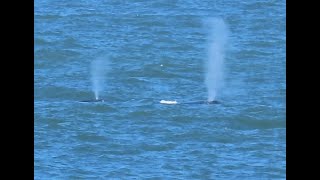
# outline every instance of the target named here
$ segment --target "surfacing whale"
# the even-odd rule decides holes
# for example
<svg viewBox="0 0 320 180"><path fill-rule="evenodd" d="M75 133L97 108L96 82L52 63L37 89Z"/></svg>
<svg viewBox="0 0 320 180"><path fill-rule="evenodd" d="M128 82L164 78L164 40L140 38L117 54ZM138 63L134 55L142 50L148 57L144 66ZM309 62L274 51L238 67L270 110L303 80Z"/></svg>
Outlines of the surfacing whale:
<svg viewBox="0 0 320 180"><path fill-rule="evenodd" d="M181 104L220 104L220 102L218 101L212 100L214 101L201 100L203 101L198 101L184 102L179 103Z"/></svg>
<svg viewBox="0 0 320 180"><path fill-rule="evenodd" d="M86 103L99 102L106 102L102 99L96 99L92 100L88 100L78 101L81 102Z"/></svg>

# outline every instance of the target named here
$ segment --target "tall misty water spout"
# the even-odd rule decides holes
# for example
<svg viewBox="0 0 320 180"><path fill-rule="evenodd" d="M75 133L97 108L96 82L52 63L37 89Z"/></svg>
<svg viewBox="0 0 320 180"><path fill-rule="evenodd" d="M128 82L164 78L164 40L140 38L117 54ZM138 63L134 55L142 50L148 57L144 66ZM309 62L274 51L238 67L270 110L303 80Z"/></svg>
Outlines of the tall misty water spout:
<svg viewBox="0 0 320 180"><path fill-rule="evenodd" d="M205 22L208 28L209 26L208 45L208 55L205 63L206 67L205 81L207 89L208 95L208 101L216 100L217 95L221 88L223 84L224 68L224 63L225 53L228 37L229 30L225 22L220 18L212 18Z"/></svg>
<svg viewBox="0 0 320 180"><path fill-rule="evenodd" d="M98 100L102 91L104 90L105 84L106 75L107 67L108 63L106 58L97 58L91 62L91 76L92 86L92 90L95 96L95 99Z"/></svg>

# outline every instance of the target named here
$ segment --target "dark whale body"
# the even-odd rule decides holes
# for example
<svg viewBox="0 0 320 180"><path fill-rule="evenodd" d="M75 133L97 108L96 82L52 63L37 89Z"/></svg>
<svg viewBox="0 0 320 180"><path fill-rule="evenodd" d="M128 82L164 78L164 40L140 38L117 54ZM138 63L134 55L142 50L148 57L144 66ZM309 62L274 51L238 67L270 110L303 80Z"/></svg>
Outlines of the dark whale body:
<svg viewBox="0 0 320 180"><path fill-rule="evenodd" d="M198 101L184 102L178 103L181 104L220 104L220 102L218 101L211 101L201 100L203 101Z"/></svg>
<svg viewBox="0 0 320 180"><path fill-rule="evenodd" d="M104 102L104 100L102 99L95 99L93 100L87 100L79 101L85 103L99 102Z"/></svg>

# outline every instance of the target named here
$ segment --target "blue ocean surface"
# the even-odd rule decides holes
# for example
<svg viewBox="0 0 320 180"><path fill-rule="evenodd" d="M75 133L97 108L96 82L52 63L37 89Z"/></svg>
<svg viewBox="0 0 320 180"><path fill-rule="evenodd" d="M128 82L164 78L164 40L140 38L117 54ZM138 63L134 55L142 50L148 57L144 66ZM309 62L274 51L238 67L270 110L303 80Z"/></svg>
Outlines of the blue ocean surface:
<svg viewBox="0 0 320 180"><path fill-rule="evenodd" d="M34 180L49 179L286 179L286 0L249 0L243 1L229 0L92 0L34 0L34 7ZM208 58L209 37L212 30L208 24L211 18L222 19L228 27L228 42L224 54L223 66L219 71L223 72L222 86L217 93L218 104L176 104L172 105L160 104L161 100L184 102L206 100L208 95L206 83L206 62ZM95 90L99 92L99 97L105 102L83 103L78 101L95 100ZM101 81L95 81L95 73L104 77ZM104 62L93 67L92 64L98 61Z"/></svg>

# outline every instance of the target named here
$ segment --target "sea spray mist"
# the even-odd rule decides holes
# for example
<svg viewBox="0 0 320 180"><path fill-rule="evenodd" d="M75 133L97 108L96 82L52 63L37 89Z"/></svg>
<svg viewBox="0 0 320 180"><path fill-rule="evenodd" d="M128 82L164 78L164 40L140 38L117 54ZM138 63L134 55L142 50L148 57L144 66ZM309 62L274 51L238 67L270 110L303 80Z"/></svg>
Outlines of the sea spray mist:
<svg viewBox="0 0 320 180"><path fill-rule="evenodd" d="M94 94L96 100L98 100L100 97L101 92L103 92L105 85L106 87L106 81L105 83L108 67L108 59L105 57L101 57L94 59L91 63L91 68L90 70L91 74L92 90Z"/></svg>
<svg viewBox="0 0 320 180"><path fill-rule="evenodd" d="M205 66L206 71L205 78L205 82L207 89L208 97L208 101L212 101L216 99L218 93L221 89L223 85L224 68L224 64L225 54L229 31L227 26L223 19L219 18L210 18L205 21L205 25L208 29L208 45L206 61Z"/></svg>

